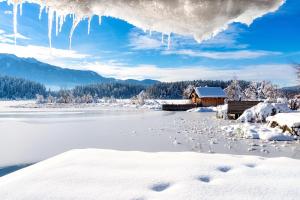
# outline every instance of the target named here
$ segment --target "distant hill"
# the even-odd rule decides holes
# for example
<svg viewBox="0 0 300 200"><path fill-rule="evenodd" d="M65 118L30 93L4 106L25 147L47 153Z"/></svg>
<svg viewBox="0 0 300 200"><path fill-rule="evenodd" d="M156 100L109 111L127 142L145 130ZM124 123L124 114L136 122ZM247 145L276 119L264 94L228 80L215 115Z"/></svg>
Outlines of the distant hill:
<svg viewBox="0 0 300 200"><path fill-rule="evenodd" d="M22 78L33 81L41 83L51 88L70 88L74 87L78 85L83 85L99 83L112 83L117 82L121 83L138 84L149 86L159 82L154 80L148 79L140 81L132 79L124 80L119 80L117 79L104 77L93 71L81 70L68 69L55 66L45 63L39 61L33 58L21 58L11 54L0 54L0 75L5 75L13 77Z"/></svg>
<svg viewBox="0 0 300 200"><path fill-rule="evenodd" d="M300 91L300 86L292 86L290 87L286 87L282 88L283 90L296 91Z"/></svg>
<svg viewBox="0 0 300 200"><path fill-rule="evenodd" d="M299 95L300 93L300 86L294 86L290 87L287 87L281 88L281 90L287 97L292 98L296 95Z"/></svg>

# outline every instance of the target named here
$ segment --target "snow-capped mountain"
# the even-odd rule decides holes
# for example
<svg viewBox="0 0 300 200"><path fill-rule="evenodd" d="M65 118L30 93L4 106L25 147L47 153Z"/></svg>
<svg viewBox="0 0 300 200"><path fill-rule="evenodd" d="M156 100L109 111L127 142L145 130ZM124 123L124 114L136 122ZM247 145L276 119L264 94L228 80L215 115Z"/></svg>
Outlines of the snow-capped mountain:
<svg viewBox="0 0 300 200"><path fill-rule="evenodd" d="M4 76L4 75L27 79L45 84L48 88L69 88L73 87L77 85L83 85L97 83L102 83L121 82L134 84L151 85L159 81L148 79L142 81L130 79L126 80L119 80L114 78L110 78L104 77L93 71L78 70L63 68L55 66L45 63L39 61L33 58L21 58L11 54L0 54L0 75Z"/></svg>

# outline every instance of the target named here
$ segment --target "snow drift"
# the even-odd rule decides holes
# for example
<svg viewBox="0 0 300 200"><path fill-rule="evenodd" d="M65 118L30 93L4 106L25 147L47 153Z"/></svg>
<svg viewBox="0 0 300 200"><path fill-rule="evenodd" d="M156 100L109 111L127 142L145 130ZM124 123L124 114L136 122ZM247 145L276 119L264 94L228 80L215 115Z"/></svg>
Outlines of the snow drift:
<svg viewBox="0 0 300 200"><path fill-rule="evenodd" d="M292 141L298 138L296 136L292 136L291 134L287 132L287 133L283 132L283 130L279 128L271 128L266 125L247 123L242 123L244 124L232 125L222 127L223 131L224 131L229 134L234 135L241 138L252 139L259 139L267 141Z"/></svg>
<svg viewBox="0 0 300 200"><path fill-rule="evenodd" d="M169 44L170 42L170 34L174 33L182 35L193 36L199 42L209 39L218 33L227 28L230 23L237 22L249 25L257 18L262 16L270 12L276 11L286 0L253 0L249 1L241 0L153 0L87 0L83 1L73 0L49 0L45 1L37 0L8 0L8 3L13 4L14 20L14 31L17 35L17 21L18 5L20 5L20 10L22 13L22 3L26 2L40 4L41 10L46 9L48 13L49 37L50 47L53 22L55 20L56 34L60 31L67 15L72 15L73 19L73 25L70 34L70 41L76 27L81 20L87 19L91 21L92 16L96 15L99 16L99 21L101 24L101 16L111 16L125 21L146 31L147 30L160 32L169 36Z"/></svg>
<svg viewBox="0 0 300 200"><path fill-rule="evenodd" d="M93 149L70 151L3 177L0 180L0 199L28 199L32 200L63 199L112 199L116 200L133 199L164 199L181 200L212 199L216 200L253 199L270 199L274 200L289 199L298 199L300 195L299 185L300 175L300 160L285 158L265 158L250 156L237 156L217 154L207 154L186 152L182 153L156 153L130 152Z"/></svg>
<svg viewBox="0 0 300 200"><path fill-rule="evenodd" d="M262 102L255 106L244 111L244 112L238 119L238 121L243 122L265 122L267 117L272 116L278 113L286 113L291 112L291 109L289 108L287 103L272 103Z"/></svg>

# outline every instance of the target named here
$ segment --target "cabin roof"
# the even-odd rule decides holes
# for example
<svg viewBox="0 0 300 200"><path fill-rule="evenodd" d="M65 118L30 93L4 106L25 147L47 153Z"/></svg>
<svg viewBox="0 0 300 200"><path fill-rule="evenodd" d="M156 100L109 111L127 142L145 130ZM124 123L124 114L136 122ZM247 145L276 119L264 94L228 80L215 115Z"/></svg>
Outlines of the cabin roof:
<svg viewBox="0 0 300 200"><path fill-rule="evenodd" d="M201 98L205 98L209 97L214 98L226 98L226 95L224 91L221 87L197 87L194 89L197 95Z"/></svg>

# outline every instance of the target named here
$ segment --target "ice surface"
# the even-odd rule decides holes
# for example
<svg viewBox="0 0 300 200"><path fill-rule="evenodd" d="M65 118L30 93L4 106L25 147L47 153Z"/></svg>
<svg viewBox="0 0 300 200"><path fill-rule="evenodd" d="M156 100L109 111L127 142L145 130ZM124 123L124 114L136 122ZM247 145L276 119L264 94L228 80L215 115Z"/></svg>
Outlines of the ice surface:
<svg viewBox="0 0 300 200"><path fill-rule="evenodd" d="M221 130L221 127L240 123L228 120L217 120L214 112L166 112L158 110L159 103L184 103L186 100L169 100L149 102L142 106L130 104L130 100L118 100L114 102L102 102L97 104L69 105L49 105L43 106L36 105L34 101L0 101L0 168L19 164L34 163L72 149L85 148L94 148L151 152L168 151L192 151L209 153L247 154L271 157L278 156L285 156L295 158L300 158L300 143L296 140L286 144L278 141L274 147L271 141L247 139L242 138L236 135ZM249 145L253 143L264 145L254 151L248 152Z"/></svg>
<svg viewBox="0 0 300 200"><path fill-rule="evenodd" d="M209 39L227 28L230 23L237 22L243 23L249 25L257 18L262 16L270 12L276 11L286 0L254 0L252 1L238 0L186 0L99 0L73 1L75 0L49 0L45 1L37 0L7 0L14 5L14 27L17 27L16 15L17 13L17 6L21 5L25 2L36 3L41 6L41 12L46 5L46 10L49 8L62 18L69 14L74 15L75 24L84 19L87 19L94 15L98 15L99 19L103 16L111 16L126 21L131 24L144 30L148 30L160 32L168 35L168 48L171 44L171 32L182 35L193 36L199 42ZM74 31L74 25L71 32Z"/></svg>
<svg viewBox="0 0 300 200"><path fill-rule="evenodd" d="M252 156L237 156L218 154L208 154L188 152L158 153L132 152L92 149L73 150L0 178L0 199L24 199L28 200L69 199L112 199L116 200L133 199L160 199L185 200L212 199L216 200L265 199L279 200L284 199L298 199L300 195L299 185L300 175L300 161L288 158L264 158Z"/></svg>

